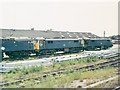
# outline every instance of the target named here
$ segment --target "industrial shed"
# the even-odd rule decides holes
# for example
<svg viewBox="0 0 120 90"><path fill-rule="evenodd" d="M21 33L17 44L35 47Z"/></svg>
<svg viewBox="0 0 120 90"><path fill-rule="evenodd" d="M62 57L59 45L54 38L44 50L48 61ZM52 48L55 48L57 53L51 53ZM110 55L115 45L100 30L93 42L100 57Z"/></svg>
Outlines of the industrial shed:
<svg viewBox="0 0 120 90"><path fill-rule="evenodd" d="M43 30L38 30L30 29L32 30L18 29L0 29L1 34L2 33L0 37L4 38L9 37L7 38L12 37L17 37L18 38L23 37L34 38L41 37L39 38L52 39L64 39L62 38L66 39L70 39L73 38L71 39L82 38L98 38L100 37L96 35L89 32L73 32L63 31L59 31L45 30L47 31Z"/></svg>

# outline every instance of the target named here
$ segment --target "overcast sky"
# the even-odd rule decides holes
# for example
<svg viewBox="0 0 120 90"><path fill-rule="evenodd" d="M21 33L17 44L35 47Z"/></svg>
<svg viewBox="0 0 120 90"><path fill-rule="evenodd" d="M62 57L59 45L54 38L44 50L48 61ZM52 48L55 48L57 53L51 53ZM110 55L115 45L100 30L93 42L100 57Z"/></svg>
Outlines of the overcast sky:
<svg viewBox="0 0 120 90"><path fill-rule="evenodd" d="M108 36L118 34L118 4L117 0L73 0L38 0L40 1L36 0L11 0L8 2L7 0L3 1L3 0L2 1L0 5L0 28L17 29L29 29L33 27L38 30L42 30L53 29L57 31L70 31L87 32L91 32L97 35L102 36L103 36L103 32L106 31L106 36Z"/></svg>

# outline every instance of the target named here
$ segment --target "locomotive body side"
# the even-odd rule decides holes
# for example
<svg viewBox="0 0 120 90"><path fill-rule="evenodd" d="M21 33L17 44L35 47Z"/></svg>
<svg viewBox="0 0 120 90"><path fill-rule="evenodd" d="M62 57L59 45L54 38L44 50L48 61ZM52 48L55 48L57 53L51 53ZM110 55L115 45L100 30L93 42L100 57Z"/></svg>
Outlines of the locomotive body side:
<svg viewBox="0 0 120 90"><path fill-rule="evenodd" d="M52 52L53 53L58 51L71 52L75 52L76 51L77 52L81 50L82 49L83 49L81 42L81 40L79 39L46 39L44 45L46 47L41 47L41 52L42 50L45 54L45 52L50 52L48 53Z"/></svg>
<svg viewBox="0 0 120 90"><path fill-rule="evenodd" d="M10 57L16 57L27 56L31 53L33 52L34 48L34 46L31 40L23 39L17 39L19 40L11 39L2 39L2 45L1 45L3 49L4 47L4 50L2 50L2 53L4 53Z"/></svg>
<svg viewBox="0 0 120 90"><path fill-rule="evenodd" d="M106 49L113 46L113 45L110 39L90 39L88 46L85 48L88 50L97 50Z"/></svg>

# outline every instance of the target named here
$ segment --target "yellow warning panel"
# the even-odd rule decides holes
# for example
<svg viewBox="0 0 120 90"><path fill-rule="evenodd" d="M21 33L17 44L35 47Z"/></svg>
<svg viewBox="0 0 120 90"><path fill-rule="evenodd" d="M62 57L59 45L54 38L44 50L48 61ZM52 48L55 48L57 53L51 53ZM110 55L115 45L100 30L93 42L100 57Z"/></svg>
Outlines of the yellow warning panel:
<svg viewBox="0 0 120 90"><path fill-rule="evenodd" d="M34 43L34 48L35 50L39 50L40 49L39 44L39 40Z"/></svg>
<svg viewBox="0 0 120 90"><path fill-rule="evenodd" d="M83 46L84 47L85 46L85 42L83 38L81 42L81 43Z"/></svg>

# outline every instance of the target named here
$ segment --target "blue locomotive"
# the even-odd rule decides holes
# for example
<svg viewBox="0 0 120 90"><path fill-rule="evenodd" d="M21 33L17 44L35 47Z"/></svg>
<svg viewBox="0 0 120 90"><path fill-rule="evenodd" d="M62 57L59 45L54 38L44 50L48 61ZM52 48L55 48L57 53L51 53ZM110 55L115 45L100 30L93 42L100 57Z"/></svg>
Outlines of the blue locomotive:
<svg viewBox="0 0 120 90"><path fill-rule="evenodd" d="M65 53L70 52L77 52L81 50L83 50L83 45L82 47L81 40L79 39L46 39L44 40L42 45L40 45L41 51L40 52L45 54L48 53L53 53L61 51L64 51Z"/></svg>
<svg viewBox="0 0 120 90"><path fill-rule="evenodd" d="M113 46L112 41L110 39L102 38L91 38L90 40L86 40L87 43L85 44L86 46L85 45L85 50L99 50L106 49Z"/></svg>
<svg viewBox="0 0 120 90"><path fill-rule="evenodd" d="M1 54L1 57L0 55L1 59L2 59L4 55L3 54L7 55L11 58L18 57L23 57L28 56L32 54L40 55L43 54L55 54L55 52L63 51L65 53L70 53L77 52L85 50L95 50L106 49L112 46L112 43L110 39L104 39L106 38L102 39L98 38L84 39L79 38L77 39L43 39L45 38L41 39L40 38L32 39L20 39L11 38L7 39L0 39L1 45L0 44L1 48L0 50Z"/></svg>
<svg viewBox="0 0 120 90"><path fill-rule="evenodd" d="M13 38L9 39L0 39L0 41L2 45L1 44L2 56L3 54L4 53L10 57L19 57L29 55L33 49L34 46L33 45L31 42L31 40L25 39L19 39L17 40Z"/></svg>

